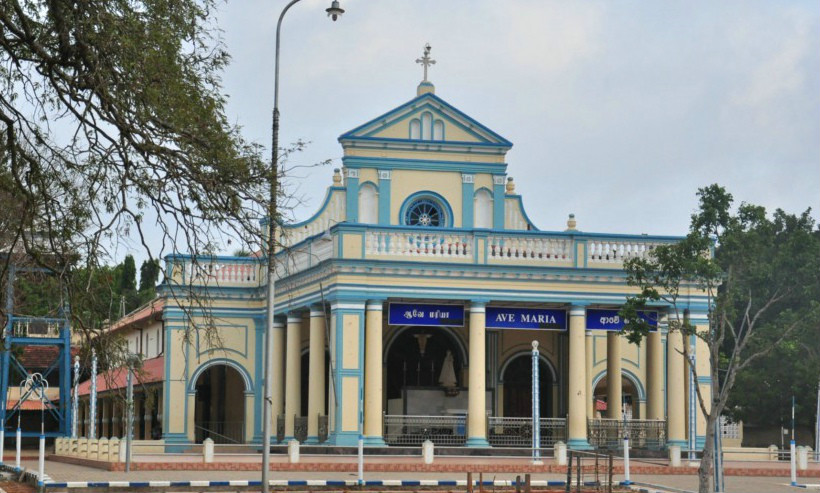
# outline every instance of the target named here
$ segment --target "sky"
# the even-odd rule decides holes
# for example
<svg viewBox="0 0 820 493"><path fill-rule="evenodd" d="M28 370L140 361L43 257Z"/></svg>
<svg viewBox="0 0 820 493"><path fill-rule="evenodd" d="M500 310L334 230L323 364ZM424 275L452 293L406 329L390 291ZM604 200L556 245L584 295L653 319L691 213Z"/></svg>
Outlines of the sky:
<svg viewBox="0 0 820 493"><path fill-rule="evenodd" d="M280 81L281 143L303 140L312 142L291 164L308 165L330 159L333 165L297 171L288 182L307 202L293 211L296 219L306 219L319 207L335 167L341 167L339 135L415 97L423 70L415 62L429 41L436 64L429 71L437 95L514 143L507 157L508 175L514 177L529 217L542 230L565 230L567 215L575 212L580 230L591 232L684 235L697 204L696 189L716 182L726 187L740 201L798 213L811 206L817 219L820 196L820 1L664 2L505 0L339 0L346 13L335 23L324 14L331 0L304 0L287 12L282 29ZM285 0L237 0L222 4L217 20L232 61L222 77L231 121L242 126L244 137L269 146L273 97L274 38L277 19Z"/></svg>

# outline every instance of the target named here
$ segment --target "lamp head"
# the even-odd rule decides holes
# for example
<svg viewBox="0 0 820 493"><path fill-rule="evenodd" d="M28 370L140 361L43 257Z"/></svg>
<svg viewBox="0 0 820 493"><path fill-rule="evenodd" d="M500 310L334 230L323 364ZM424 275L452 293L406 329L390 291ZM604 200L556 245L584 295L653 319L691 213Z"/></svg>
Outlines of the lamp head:
<svg viewBox="0 0 820 493"><path fill-rule="evenodd" d="M325 10L330 18L335 22L345 11L339 5L339 0L333 0L331 6Z"/></svg>

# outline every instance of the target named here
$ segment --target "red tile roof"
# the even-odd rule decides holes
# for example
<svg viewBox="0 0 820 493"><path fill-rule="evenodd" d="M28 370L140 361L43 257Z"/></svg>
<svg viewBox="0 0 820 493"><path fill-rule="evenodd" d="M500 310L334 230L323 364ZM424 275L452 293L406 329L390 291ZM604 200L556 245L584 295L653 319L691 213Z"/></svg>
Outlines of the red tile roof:
<svg viewBox="0 0 820 493"><path fill-rule="evenodd" d="M134 384L145 384L163 381L164 377L164 356L150 359L143 361L143 366L141 372L136 373ZM121 367L97 376L97 392L99 393L111 390L126 388L127 369L123 367ZM91 381L90 379L78 385L79 395L90 395Z"/></svg>
<svg viewBox="0 0 820 493"><path fill-rule="evenodd" d="M19 410L24 411L41 411L41 401L38 399L26 399L22 404ZM6 410L12 410L17 404L18 400L8 399L6 405ZM49 404L46 404L46 409L53 408L53 405Z"/></svg>
<svg viewBox="0 0 820 493"><path fill-rule="evenodd" d="M138 324L161 320L163 310L165 301L164 298L156 298L139 308L126 315L122 318L116 321L110 326L109 331L112 332L134 326Z"/></svg>

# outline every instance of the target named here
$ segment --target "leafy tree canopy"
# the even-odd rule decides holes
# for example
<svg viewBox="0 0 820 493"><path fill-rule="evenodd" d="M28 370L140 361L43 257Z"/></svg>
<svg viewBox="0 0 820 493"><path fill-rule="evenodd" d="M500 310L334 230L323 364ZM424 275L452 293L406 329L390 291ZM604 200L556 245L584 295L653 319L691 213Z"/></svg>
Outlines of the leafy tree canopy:
<svg viewBox="0 0 820 493"><path fill-rule="evenodd" d="M113 295L136 291L134 259L123 266L119 277L104 266L111 262L110 247L120 237L135 237L149 251L148 237L162 244L163 253L179 248L194 254L213 252L218 235L240 236L248 243L259 245L258 212L266 197L270 170L262 161L259 147L244 140L225 115L219 76L230 58L217 37L213 21L215 0L89 0L80 2L64 0L8 0L0 3L0 204L5 212L0 219L0 250L13 253L0 268L0 278L5 278L9 258L49 269L59 279L71 305L75 330L94 330L98 325L78 313L102 313ZM154 283L159 274L152 270L144 281ZM96 291L108 289L105 297Z"/></svg>
<svg viewBox="0 0 820 493"><path fill-rule="evenodd" d="M639 289L639 294L628 299L621 313L629 322L625 327L627 338L638 343L649 331L649 325L636 315L636 311L660 302L671 307L669 317L669 337L697 336L707 345L712 385L710 394L696 386L700 410L707 417L706 444L699 471L701 491L708 491L712 463L713 437L718 419L724 410L740 375L750 375L774 353L795 351L805 334L816 333L820 317L820 237L809 211L796 215L777 210L769 216L763 207L742 203L732 212L733 197L723 187L712 185L699 190L699 209L692 217L690 233L678 243L657 247L649 259L631 259L625 266L629 283ZM700 291L708 297L708 327L696 327L688 322L686 300L689 294ZM756 389L749 389L749 400L738 399L735 403L750 412L759 399ZM689 359L689 344L683 344L684 358Z"/></svg>

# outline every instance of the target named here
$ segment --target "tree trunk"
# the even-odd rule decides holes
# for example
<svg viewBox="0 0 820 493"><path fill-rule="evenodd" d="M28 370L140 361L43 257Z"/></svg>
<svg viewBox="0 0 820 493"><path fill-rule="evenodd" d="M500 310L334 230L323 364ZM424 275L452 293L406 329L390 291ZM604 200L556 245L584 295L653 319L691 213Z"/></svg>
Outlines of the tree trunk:
<svg viewBox="0 0 820 493"><path fill-rule="evenodd" d="M703 453L698 470L699 487L698 488L699 493L710 493L712 491L712 481L713 477L712 473L714 462L714 456L715 452L714 445L714 440L717 427L717 423L720 414L717 409L713 408L707 417L707 423L704 448Z"/></svg>

